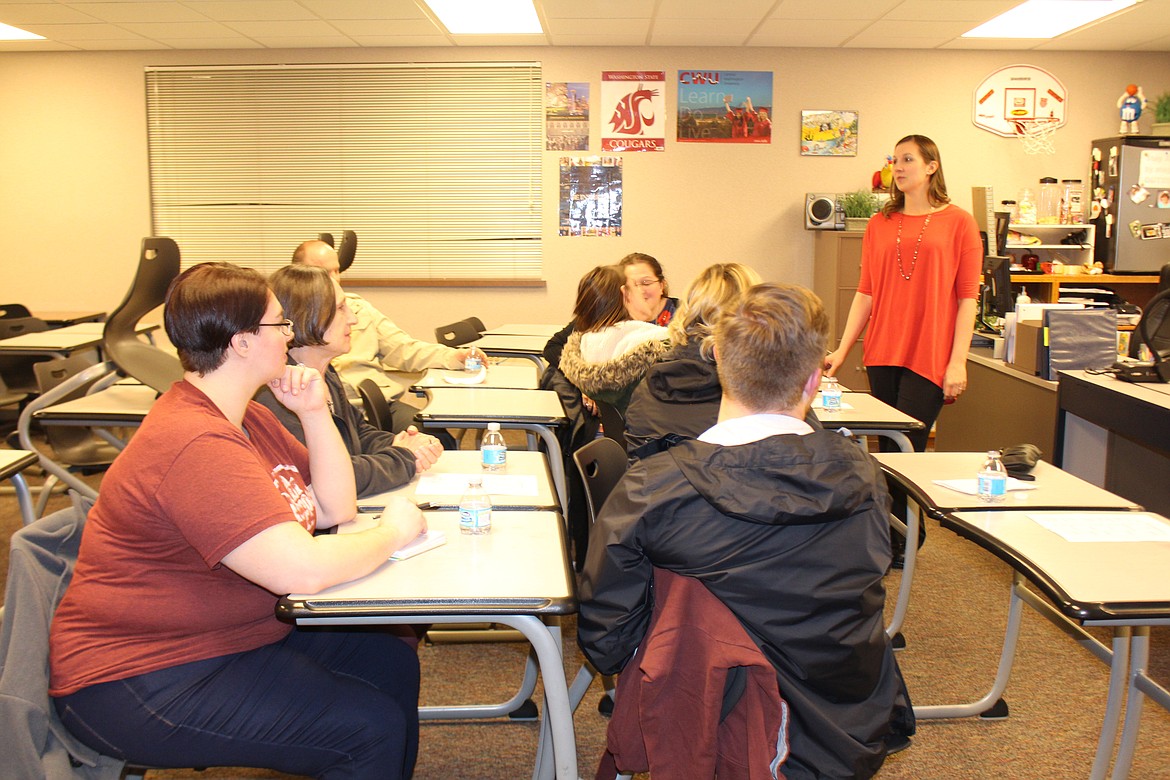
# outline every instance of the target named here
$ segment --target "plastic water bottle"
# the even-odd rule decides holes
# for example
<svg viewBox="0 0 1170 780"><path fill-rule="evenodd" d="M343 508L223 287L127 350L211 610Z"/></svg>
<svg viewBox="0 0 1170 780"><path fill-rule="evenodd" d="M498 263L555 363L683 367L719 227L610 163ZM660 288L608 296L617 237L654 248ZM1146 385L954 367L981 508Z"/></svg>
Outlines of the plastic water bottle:
<svg viewBox="0 0 1170 780"><path fill-rule="evenodd" d="M1007 474L1006 469L997 450L987 452L987 457L978 475L978 496L982 501L992 503L999 503L1004 501L1006 494Z"/></svg>
<svg viewBox="0 0 1170 780"><path fill-rule="evenodd" d="M470 353L464 361L464 368L466 372L473 373L478 373L483 367L483 362L479 355L475 353Z"/></svg>
<svg viewBox="0 0 1170 780"><path fill-rule="evenodd" d="M490 422L481 445L481 465L484 471L497 472L506 470L507 448L504 439L500 431L500 424L496 422Z"/></svg>
<svg viewBox="0 0 1170 780"><path fill-rule="evenodd" d="M842 391L839 383L836 377L831 376L826 378L826 384L822 391L822 407L825 412L839 412L841 408Z"/></svg>
<svg viewBox="0 0 1170 780"><path fill-rule="evenodd" d="M470 480L467 488L460 500L459 509L459 520L461 534L482 535L490 533L491 523L492 505L490 497L484 490L482 486L482 479L477 477Z"/></svg>

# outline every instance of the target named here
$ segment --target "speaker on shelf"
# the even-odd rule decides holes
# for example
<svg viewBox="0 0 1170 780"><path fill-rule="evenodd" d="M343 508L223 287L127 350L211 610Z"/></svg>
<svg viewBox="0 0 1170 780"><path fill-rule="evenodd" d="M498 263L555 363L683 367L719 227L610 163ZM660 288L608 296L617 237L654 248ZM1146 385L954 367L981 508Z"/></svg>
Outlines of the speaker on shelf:
<svg viewBox="0 0 1170 780"><path fill-rule="evenodd" d="M805 228L812 230L845 230L845 218L843 209L840 204L840 198L839 194L817 193L807 193L804 215L805 219Z"/></svg>

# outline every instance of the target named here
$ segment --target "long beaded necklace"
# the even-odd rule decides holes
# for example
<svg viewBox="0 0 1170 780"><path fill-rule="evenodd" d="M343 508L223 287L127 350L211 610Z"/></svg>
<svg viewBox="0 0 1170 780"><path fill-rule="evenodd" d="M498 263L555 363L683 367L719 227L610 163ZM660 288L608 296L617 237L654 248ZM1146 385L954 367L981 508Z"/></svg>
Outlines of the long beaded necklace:
<svg viewBox="0 0 1170 780"><path fill-rule="evenodd" d="M923 236L928 225L931 219L931 213L928 212L925 219L914 249L911 266L909 273L904 270L902 258L902 228L904 220L904 213L900 217L896 241L896 250L897 262L899 273L903 279L909 281L914 273Z"/></svg>

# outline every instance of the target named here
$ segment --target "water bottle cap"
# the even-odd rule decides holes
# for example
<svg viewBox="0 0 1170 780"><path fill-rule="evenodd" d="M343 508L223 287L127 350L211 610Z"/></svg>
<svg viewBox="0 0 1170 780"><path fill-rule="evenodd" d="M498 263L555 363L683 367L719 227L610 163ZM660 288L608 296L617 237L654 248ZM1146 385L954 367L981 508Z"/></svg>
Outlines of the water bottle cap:
<svg viewBox="0 0 1170 780"><path fill-rule="evenodd" d="M482 477L473 477L469 479L469 488L482 488Z"/></svg>
<svg viewBox="0 0 1170 780"><path fill-rule="evenodd" d="M489 422L486 430L493 431L500 431L500 424L497 422Z"/></svg>

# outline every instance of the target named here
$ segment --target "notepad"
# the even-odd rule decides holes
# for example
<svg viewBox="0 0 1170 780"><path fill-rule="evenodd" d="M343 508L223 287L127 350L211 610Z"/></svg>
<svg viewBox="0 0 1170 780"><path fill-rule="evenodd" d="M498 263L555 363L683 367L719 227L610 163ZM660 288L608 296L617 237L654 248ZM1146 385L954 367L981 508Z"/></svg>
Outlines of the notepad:
<svg viewBox="0 0 1170 780"><path fill-rule="evenodd" d="M447 542L444 531L431 529L423 533L391 555L389 559L398 561L405 560L443 545Z"/></svg>
<svg viewBox="0 0 1170 780"><path fill-rule="evenodd" d="M934 484L968 495L978 495L978 478L970 479L934 480ZM1006 484L1006 491L1021 491L1034 490L1038 487L1033 483L1024 481L1009 477Z"/></svg>
<svg viewBox="0 0 1170 780"><path fill-rule="evenodd" d="M1040 515L1028 515L1031 520L1068 541L1076 543L1091 542L1096 543L1119 542L1170 542L1170 527L1154 518L1137 513L1125 512L1095 513L1075 513L1071 512Z"/></svg>
<svg viewBox="0 0 1170 780"><path fill-rule="evenodd" d="M443 380L449 384L458 385L474 385L481 384L485 381L487 374L486 366L474 373L452 371L443 373Z"/></svg>

